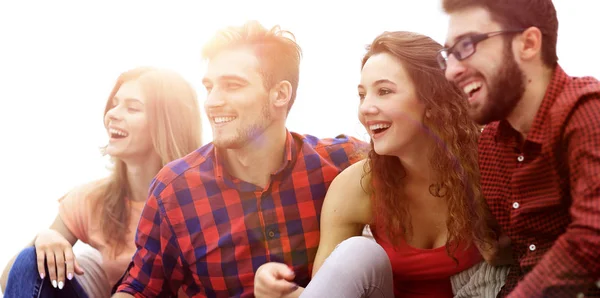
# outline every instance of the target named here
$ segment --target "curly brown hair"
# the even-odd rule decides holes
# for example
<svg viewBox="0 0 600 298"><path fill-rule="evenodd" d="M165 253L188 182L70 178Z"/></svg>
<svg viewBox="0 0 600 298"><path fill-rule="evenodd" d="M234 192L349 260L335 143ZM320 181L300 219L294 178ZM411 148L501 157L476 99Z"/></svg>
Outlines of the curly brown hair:
<svg viewBox="0 0 600 298"><path fill-rule="evenodd" d="M448 209L448 218L446 222L448 233L446 248L449 255L453 255L459 243L485 242L492 235L489 226L489 212L480 192L477 145L480 129L468 115L466 96L453 84L446 80L444 73L437 65L436 54L443 47L429 37L411 32L400 31L396 32L385 32L377 37L367 48L367 52L362 61L362 68L369 58L376 54L385 53L392 55L400 61L414 83L417 97L424 102L430 114L423 123L430 133L437 141L430 158L430 166L436 173L442 189L438 194L447 199ZM373 150L373 142L365 167L365 178L369 178L367 190L373 199L374 224L379 225L387 234L389 240L395 245L400 236L410 236L412 228L409 221L408 203L402 196L402 187L405 174L403 165L398 157L379 155Z"/></svg>

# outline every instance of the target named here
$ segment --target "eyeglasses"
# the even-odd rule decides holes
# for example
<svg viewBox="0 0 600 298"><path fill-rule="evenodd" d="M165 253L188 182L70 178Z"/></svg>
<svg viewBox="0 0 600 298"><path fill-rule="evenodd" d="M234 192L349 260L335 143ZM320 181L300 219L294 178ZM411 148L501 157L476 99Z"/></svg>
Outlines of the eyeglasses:
<svg viewBox="0 0 600 298"><path fill-rule="evenodd" d="M438 52L437 59L439 65L442 70L445 70L447 66L447 60L449 59L450 55L454 55L457 60L461 61L473 55L476 51L476 45L480 42L485 40L491 37L496 36L503 34L510 33L520 33L524 31L524 29L519 29L517 30L505 30L479 34L475 34L464 37L457 41L452 47L448 48L444 48Z"/></svg>

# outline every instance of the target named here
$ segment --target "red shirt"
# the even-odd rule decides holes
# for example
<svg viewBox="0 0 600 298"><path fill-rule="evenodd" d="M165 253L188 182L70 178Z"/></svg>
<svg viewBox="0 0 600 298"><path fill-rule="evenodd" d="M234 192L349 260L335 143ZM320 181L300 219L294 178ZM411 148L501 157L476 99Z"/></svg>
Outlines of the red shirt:
<svg viewBox="0 0 600 298"><path fill-rule="evenodd" d="M594 78L576 78L567 76L561 68L557 66L526 139L522 141L519 133L506 121L492 123L485 127L479 142L479 158L481 173L482 191L492 212L503 230L512 240L513 253L518 264L512 267L499 297L575 297L580 293L600 298L600 291L594 284L600 277L600 83Z"/></svg>
<svg viewBox="0 0 600 298"><path fill-rule="evenodd" d="M483 260L475 245L471 245L467 248L463 245L459 246L454 253L453 256L458 263L447 254L445 246L433 249L420 249L411 246L402 239L397 246L392 245L385 237L381 237L377 227L373 226L373 234L375 239L382 247L386 252L390 260L392 268L394 284L394 292L396 298L453 298L453 292L450 277L470 268Z"/></svg>
<svg viewBox="0 0 600 298"><path fill-rule="evenodd" d="M158 173L150 188L150 195L144 208L137 231L136 242L138 249L118 291L128 293L137 297L171 297L181 287L189 297L253 297L254 274L260 265L272 261L285 263L293 267L296 274L295 282L301 286L308 284L319 241L319 221L322 204L327 190L332 181L342 170L363 157L361 153L370 147L367 143L343 136L332 139L318 139L311 136L288 133L283 166L272 175L270 184L264 189L231 176L226 172L214 146L210 144L199 149L184 158L170 163Z"/></svg>

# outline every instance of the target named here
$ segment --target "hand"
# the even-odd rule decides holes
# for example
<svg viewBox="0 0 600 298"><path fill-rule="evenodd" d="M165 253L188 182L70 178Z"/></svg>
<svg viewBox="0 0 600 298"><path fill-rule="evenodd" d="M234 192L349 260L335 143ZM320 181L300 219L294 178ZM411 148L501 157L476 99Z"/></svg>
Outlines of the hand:
<svg viewBox="0 0 600 298"><path fill-rule="evenodd" d="M36 250L38 270L42 279L46 276L45 261L48 268L48 276L52 283L53 287L61 289L64 287L65 275L70 281L75 273L81 276L84 272L76 261L73 253L71 244L67 241L63 235L56 231L51 229L40 231L35 240L34 245Z"/></svg>
<svg viewBox="0 0 600 298"><path fill-rule="evenodd" d="M513 264L514 260L512 254L511 241L509 237L504 234L502 234L497 241L492 241L491 246L487 243L482 246L479 246L480 253L481 253L485 261L491 265L496 266L500 266Z"/></svg>
<svg viewBox="0 0 600 298"><path fill-rule="evenodd" d="M258 269L255 276L254 287L254 294L257 298L270 297L282 297L293 292L298 289L298 285L292 282L295 276L295 274L286 264L274 262L270 262L262 265Z"/></svg>

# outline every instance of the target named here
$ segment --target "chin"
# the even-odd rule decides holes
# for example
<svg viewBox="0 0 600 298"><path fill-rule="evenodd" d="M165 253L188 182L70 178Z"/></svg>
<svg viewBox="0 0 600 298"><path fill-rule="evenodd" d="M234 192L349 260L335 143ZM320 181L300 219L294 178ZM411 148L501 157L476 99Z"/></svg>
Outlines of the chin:
<svg viewBox="0 0 600 298"><path fill-rule="evenodd" d="M391 151L387 147L382 144L374 144L373 149L375 153L382 156L385 155L389 155Z"/></svg>

